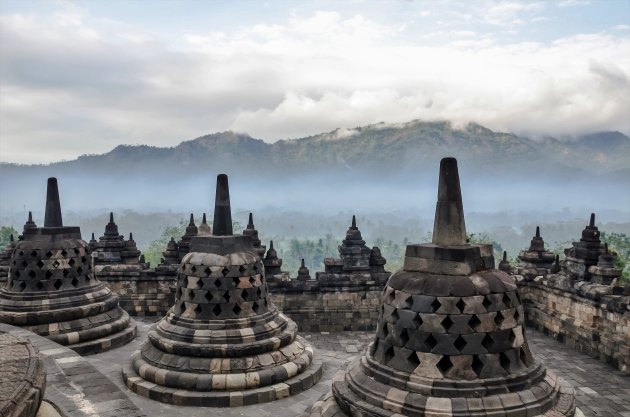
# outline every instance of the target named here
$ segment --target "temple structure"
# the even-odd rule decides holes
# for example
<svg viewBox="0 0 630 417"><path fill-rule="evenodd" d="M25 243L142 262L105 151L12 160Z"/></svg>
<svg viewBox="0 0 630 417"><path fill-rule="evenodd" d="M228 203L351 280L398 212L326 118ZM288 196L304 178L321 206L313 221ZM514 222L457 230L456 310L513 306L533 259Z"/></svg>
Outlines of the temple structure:
<svg viewBox="0 0 630 417"><path fill-rule="evenodd" d="M262 261L265 268L265 273L267 281L276 280L276 279L283 280L289 280L288 273L282 271L281 269L283 261L282 259L278 257L277 253L273 245L273 241L270 241L269 248L266 253Z"/></svg>
<svg viewBox="0 0 630 417"><path fill-rule="evenodd" d="M98 241L93 244L93 248L92 257L94 261L95 271L98 275L101 265L107 266L116 265L139 265L139 258L141 254L137 247L131 233L128 241L126 241L123 236L119 234L118 227L114 220L113 212L110 212L109 221L106 226L104 235L100 237Z"/></svg>
<svg viewBox="0 0 630 417"><path fill-rule="evenodd" d="M577 242L573 242L573 246L565 250L565 267L567 275L574 280L591 280L591 275L588 269L592 266L596 266L599 260L599 256L603 253L604 248L600 240L600 234L598 229L595 225L595 214L591 213L589 225L583 230L581 239Z"/></svg>
<svg viewBox="0 0 630 417"><path fill-rule="evenodd" d="M0 286L2 286L7 279L9 273L11 256L14 249L16 245L13 234L11 234L9 242L4 249L0 251Z"/></svg>
<svg viewBox="0 0 630 417"><path fill-rule="evenodd" d="M211 235L212 234L211 229L207 222L206 217L206 213L203 213L202 218L202 222L198 228L198 235L203 236Z"/></svg>
<svg viewBox="0 0 630 417"><path fill-rule="evenodd" d="M591 276L592 282L605 285L610 285L615 279L619 279L622 275L622 271L620 268L616 268L614 264L615 258L613 254L609 250L607 244L604 244L604 252L599 256L597 265L588 267L588 271Z"/></svg>
<svg viewBox="0 0 630 417"><path fill-rule="evenodd" d="M190 242L193 237L198 235L198 229L196 225L195 225L193 213L191 213L189 223L185 230L185 233L177 243L179 259L178 264L181 260L190 250Z"/></svg>
<svg viewBox="0 0 630 417"><path fill-rule="evenodd" d="M312 347L298 335L296 324L279 311L268 299L264 267L250 236L233 233L227 175L218 175L212 235L191 237L189 253L182 259L179 269L175 303L164 318L149 332L148 339L132 357L130 364L123 367L123 376L128 387L138 394L160 401L174 404L222 407L254 404L273 400L301 392L316 383L321 375L321 362L314 359Z"/></svg>
<svg viewBox="0 0 630 417"><path fill-rule="evenodd" d="M248 223L246 227L243 231L243 235L250 237L252 244L256 251L258 255L262 258L265 254L266 250L266 246L261 244L262 243L258 235L258 232L254 225L253 220L253 214L249 213Z"/></svg>
<svg viewBox="0 0 630 417"><path fill-rule="evenodd" d="M511 272L511 266L507 258L507 252L503 250L503 255L502 259L499 263L498 269L504 272L509 273Z"/></svg>
<svg viewBox="0 0 630 417"><path fill-rule="evenodd" d="M316 278L322 287L352 287L370 285L384 285L388 278L390 273L385 271L384 267L386 260L382 256L379 248L375 247L371 249L367 247L357 226L356 222L356 218L353 214L351 225L346 232L346 237L338 247L340 258L328 258L324 259L325 271L316 273Z"/></svg>
<svg viewBox="0 0 630 417"><path fill-rule="evenodd" d="M523 268L526 269L542 270L546 274L546 270L550 268L555 259L555 254L545 249L544 241L540 234L540 227L537 225L535 235L532 239L529 249L520 252L518 257L523 263Z"/></svg>
<svg viewBox="0 0 630 417"><path fill-rule="evenodd" d="M16 245L11 258L11 270L5 286L0 291L0 322L22 327L68 347L81 354L88 354L110 349L128 342L135 336L136 326L131 322L128 314L119 307L117 297L94 275L87 242L81 239L80 227L63 226L56 178L48 178L48 184L44 227L38 227L33 223L31 213L20 240Z"/></svg>
<svg viewBox="0 0 630 417"><path fill-rule="evenodd" d="M310 271L309 270L305 265L305 261L302 257L301 261L301 265L298 269L297 275L296 279L299 281L308 281L312 279L310 275Z"/></svg>
<svg viewBox="0 0 630 417"><path fill-rule="evenodd" d="M333 377L332 392L312 408L311 416L459 416L504 416L509 417L542 415L553 416L574 415L574 398L572 388L546 370L544 365L533 358L525 337L523 306L515 283L507 274L494 268L492 244L467 244L462 200L456 159L446 158L441 161L437 204L432 243L407 245L403 269L392 275L385 288L374 341L363 355Z"/></svg>

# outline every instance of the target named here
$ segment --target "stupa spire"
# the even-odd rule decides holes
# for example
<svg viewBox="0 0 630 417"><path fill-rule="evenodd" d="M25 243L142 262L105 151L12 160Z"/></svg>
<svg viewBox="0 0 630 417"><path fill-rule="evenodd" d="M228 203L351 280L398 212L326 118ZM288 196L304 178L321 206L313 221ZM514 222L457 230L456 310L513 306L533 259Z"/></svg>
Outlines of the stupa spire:
<svg viewBox="0 0 630 417"><path fill-rule="evenodd" d="M594 227L595 225L595 213L591 213L589 225L589 227Z"/></svg>
<svg viewBox="0 0 630 417"><path fill-rule="evenodd" d="M255 227L253 221L253 213L250 212L249 215L247 227L247 229L254 229Z"/></svg>
<svg viewBox="0 0 630 417"><path fill-rule="evenodd" d="M449 157L441 159L440 166L438 193L432 243L439 246L466 245L466 232L462 199L457 163L455 158Z"/></svg>
<svg viewBox="0 0 630 417"><path fill-rule="evenodd" d="M47 184L47 196L46 203L44 227L62 227L63 225L57 179L54 177L49 177Z"/></svg>
<svg viewBox="0 0 630 417"><path fill-rule="evenodd" d="M212 234L215 236L228 236L233 235L233 230L231 212L229 191L228 178L226 174L219 174L217 177L217 181L215 201L214 218L212 230Z"/></svg>
<svg viewBox="0 0 630 417"><path fill-rule="evenodd" d="M352 218L352 223L351 227L354 229L358 228L357 227L356 222L356 217L354 214Z"/></svg>
<svg viewBox="0 0 630 417"><path fill-rule="evenodd" d="M542 237L540 235L540 227L538 226L537 225L536 230L535 237L538 238Z"/></svg>

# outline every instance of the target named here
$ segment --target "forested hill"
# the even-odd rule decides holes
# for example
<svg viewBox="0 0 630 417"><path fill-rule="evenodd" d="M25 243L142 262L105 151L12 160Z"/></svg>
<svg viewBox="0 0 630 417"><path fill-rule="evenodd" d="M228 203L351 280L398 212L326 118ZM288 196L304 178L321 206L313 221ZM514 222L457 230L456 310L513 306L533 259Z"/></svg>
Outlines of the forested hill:
<svg viewBox="0 0 630 417"><path fill-rule="evenodd" d="M278 175L308 175L334 171L347 172L353 174L368 173L374 176L387 176L422 171L433 166L443 156L457 156L461 165L475 172L500 175L510 172L522 175L555 173L563 176L592 173L614 175L627 174L630 169L630 138L618 132L609 132L587 135L571 140L561 140L551 137L532 139L507 133L495 132L474 123L460 129L447 122L412 122L397 125L379 124L351 129L340 129L300 139L280 140L272 144L239 133L225 132L211 134L183 142L172 148L161 148L144 145L122 145L103 155L84 155L75 160L45 165L29 165L1 164L3 173L8 175L45 170L47 175L71 174L88 172L102 175L117 174L176 176L209 171L272 177Z"/></svg>

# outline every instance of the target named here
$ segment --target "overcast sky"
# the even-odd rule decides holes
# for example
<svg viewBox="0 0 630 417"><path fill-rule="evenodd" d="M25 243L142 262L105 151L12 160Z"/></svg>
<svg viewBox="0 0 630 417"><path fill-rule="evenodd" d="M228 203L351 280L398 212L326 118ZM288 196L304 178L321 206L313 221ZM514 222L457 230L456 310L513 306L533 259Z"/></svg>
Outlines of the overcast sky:
<svg viewBox="0 0 630 417"><path fill-rule="evenodd" d="M18 1L0 0L0 162L36 163L72 159L84 153L104 153L119 144L147 144L165 147L215 131L235 130L269 141L306 136L324 131L382 122L447 119L460 124L474 121L492 129L534 135L567 135L606 130L630 131L630 0L533 2L515 1L270 1L265 3L254 1Z"/></svg>

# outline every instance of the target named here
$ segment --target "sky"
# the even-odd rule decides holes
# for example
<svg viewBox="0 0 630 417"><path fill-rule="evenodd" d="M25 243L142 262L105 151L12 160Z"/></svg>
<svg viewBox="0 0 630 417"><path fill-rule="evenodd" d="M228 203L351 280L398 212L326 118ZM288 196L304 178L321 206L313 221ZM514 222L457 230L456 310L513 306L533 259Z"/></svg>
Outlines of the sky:
<svg viewBox="0 0 630 417"><path fill-rule="evenodd" d="M75 158L83 154L104 153L123 143L169 146L213 132L229 130L245 133L268 142L382 122L397 123L413 120L449 120L459 126L473 121L491 129L533 136L552 135L566 137L592 132L617 130L630 135L630 0L480 1L237 1L24 1L0 0L0 162L44 163Z"/></svg>

